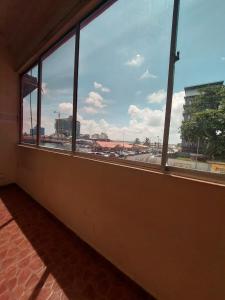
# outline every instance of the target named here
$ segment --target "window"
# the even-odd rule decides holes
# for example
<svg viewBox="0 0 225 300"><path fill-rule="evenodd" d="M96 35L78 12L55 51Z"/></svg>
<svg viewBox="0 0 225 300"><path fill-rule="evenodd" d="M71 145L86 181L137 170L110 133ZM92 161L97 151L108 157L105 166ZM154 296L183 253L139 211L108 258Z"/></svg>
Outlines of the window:
<svg viewBox="0 0 225 300"><path fill-rule="evenodd" d="M117 0L110 0L105 2L99 9L77 24L64 38L42 55L35 66L22 76L22 126L21 142L43 147L59 149L94 156L158 166L165 170L178 168L194 170L213 173L225 174L225 42L223 38L225 29L225 4L221 0L209 1L184 1L174 0ZM177 48L181 56L175 55ZM177 30L179 35L176 41Z"/></svg>
<svg viewBox="0 0 225 300"><path fill-rule="evenodd" d="M71 150L72 145L73 117L73 86L75 42L75 37L74 35L66 41L42 61L42 78L41 101L41 123L40 128L41 132L40 141L41 146L53 148L58 148L67 150Z"/></svg>
<svg viewBox="0 0 225 300"><path fill-rule="evenodd" d="M135 0L131 1L118 1L100 15L92 16L81 24L80 38L78 100L78 110L77 117L80 127L80 134L77 140L77 151L95 154L105 157L115 157L135 161L160 164L161 161L166 95L172 21L173 1L169 0L157 1L158 0L144 1Z"/></svg>
<svg viewBox="0 0 225 300"><path fill-rule="evenodd" d="M38 67L36 66L30 70L25 74L23 75L22 80L22 140L24 143L31 144L36 144L37 128L37 111L38 77Z"/></svg>
<svg viewBox="0 0 225 300"><path fill-rule="evenodd" d="M221 37L224 36L225 21L224 17L225 11L225 2L217 0L215 1L181 1L177 47L181 54L181 59L176 65L173 100L173 105L171 119L168 160L168 165L190 169L220 173L225 173L225 80L225 40Z"/></svg>

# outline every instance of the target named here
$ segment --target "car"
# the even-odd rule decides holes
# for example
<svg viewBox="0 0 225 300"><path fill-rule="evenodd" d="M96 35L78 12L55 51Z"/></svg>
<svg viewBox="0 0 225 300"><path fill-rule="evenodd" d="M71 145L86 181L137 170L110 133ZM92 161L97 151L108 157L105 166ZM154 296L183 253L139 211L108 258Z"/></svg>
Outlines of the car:
<svg viewBox="0 0 225 300"><path fill-rule="evenodd" d="M119 157L127 157L129 155L128 152L124 151L122 151L119 153Z"/></svg>
<svg viewBox="0 0 225 300"><path fill-rule="evenodd" d="M115 158L119 157L119 154L118 154L114 152L110 152L109 155L109 157L114 158L112 157L117 157Z"/></svg>
<svg viewBox="0 0 225 300"><path fill-rule="evenodd" d="M135 151L129 151L127 152L129 156L131 156L135 155Z"/></svg>

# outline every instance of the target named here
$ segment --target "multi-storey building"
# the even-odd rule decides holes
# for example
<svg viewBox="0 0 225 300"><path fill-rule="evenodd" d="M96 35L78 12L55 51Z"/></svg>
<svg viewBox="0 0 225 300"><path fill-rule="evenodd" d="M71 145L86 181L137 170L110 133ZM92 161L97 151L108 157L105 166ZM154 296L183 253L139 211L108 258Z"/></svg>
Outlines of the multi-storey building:
<svg viewBox="0 0 225 300"><path fill-rule="evenodd" d="M72 136L73 125L72 127L73 120L72 116L70 116L66 118L59 118L55 119L55 126L56 134L62 134L66 136ZM78 121L76 121L76 136L79 137L80 135L80 122Z"/></svg>
<svg viewBox="0 0 225 300"><path fill-rule="evenodd" d="M32 136L36 136L37 134L37 126L35 126L35 127L30 129L30 135ZM41 127L39 129L39 134L42 136L46 135L45 134L45 128Z"/></svg>
<svg viewBox="0 0 225 300"><path fill-rule="evenodd" d="M223 81L220 81L216 82L198 85L187 87L184 88L185 92L185 103L183 107L183 119L184 121L188 121L190 120L192 116L191 109L190 109L196 96L200 94L200 89L208 87L216 87L222 85L223 85ZM196 153L197 149L197 144L186 140L187 139L182 139L182 151L185 152ZM207 108L213 108L213 103L210 103L209 101L208 105L209 107Z"/></svg>

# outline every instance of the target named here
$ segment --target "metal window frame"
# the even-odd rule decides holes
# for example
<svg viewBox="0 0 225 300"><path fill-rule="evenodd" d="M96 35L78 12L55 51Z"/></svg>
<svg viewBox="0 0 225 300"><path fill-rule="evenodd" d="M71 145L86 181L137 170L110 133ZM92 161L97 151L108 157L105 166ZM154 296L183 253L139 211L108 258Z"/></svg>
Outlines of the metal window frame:
<svg viewBox="0 0 225 300"><path fill-rule="evenodd" d="M19 94L19 118L18 116L19 122L19 144L23 143L22 142L23 130L23 75L20 75L19 78L20 89Z"/></svg>
<svg viewBox="0 0 225 300"><path fill-rule="evenodd" d="M163 147L162 151L161 164L156 164L134 161L130 161L114 158L107 158L97 157L94 155L76 151L76 132L78 89L79 53L80 45L80 30L87 25L118 0L102 0L96 7L89 12L69 30L52 44L39 56L37 60L28 67L20 75L20 97L19 136L19 144L31 148L40 148L45 151L55 152L73 156L111 163L114 163L135 168L142 168L154 171L161 170L161 172L168 174L188 174L187 177L196 179L201 178L207 179L211 182L225 178L224 174L208 173L203 176L203 172L196 170L187 170L183 168L178 168L167 166L168 150L168 146L170 126L173 91L174 85L175 63L177 59L176 51L179 13L180 5L180 0L173 0L173 10L171 36L170 47L169 65L168 72L167 91L166 106L163 139ZM73 115L72 144L71 150L60 149L56 149L45 147L40 147L41 108L42 94L41 96L42 78L42 62L58 48L66 42L66 41L75 34L74 66L73 91ZM22 93L23 87L23 75L25 74L38 64L38 88L37 111L37 131L36 144L27 144L22 141L23 115L23 97Z"/></svg>
<svg viewBox="0 0 225 300"><path fill-rule="evenodd" d="M37 106L37 125L36 142L36 146L39 146L40 142L40 137L41 119L41 101L42 83L42 60L39 60L38 65L38 89Z"/></svg>
<svg viewBox="0 0 225 300"><path fill-rule="evenodd" d="M164 125L163 146L162 152L161 167L164 172L166 170L166 166L168 155L168 146L170 127L171 113L172 105L173 91L174 83L175 65L177 58L177 53L176 55L177 47L177 40L178 24L179 14L180 0L174 0L173 16L172 21L171 43L170 48L169 70L168 73L167 95L166 104L165 118Z"/></svg>
<svg viewBox="0 0 225 300"><path fill-rule="evenodd" d="M76 145L77 125L77 111L78 91L78 80L79 60L79 55L80 35L80 22L77 26L75 36L75 48L74 65L74 69L73 88L73 109L72 132L72 152L75 152L76 150Z"/></svg>
<svg viewBox="0 0 225 300"><path fill-rule="evenodd" d="M20 88L19 95L19 135L19 144L21 144L28 145L32 147L37 146L37 135L35 143L32 144L26 143L23 141L23 98L24 100L23 93L23 76L31 70L36 67L38 67L38 77L39 78L39 64L39 60L32 63L29 68L27 68L24 72L19 74L19 90ZM40 79L38 79L37 96L37 123L36 125L38 129L38 102L39 84L39 80Z"/></svg>

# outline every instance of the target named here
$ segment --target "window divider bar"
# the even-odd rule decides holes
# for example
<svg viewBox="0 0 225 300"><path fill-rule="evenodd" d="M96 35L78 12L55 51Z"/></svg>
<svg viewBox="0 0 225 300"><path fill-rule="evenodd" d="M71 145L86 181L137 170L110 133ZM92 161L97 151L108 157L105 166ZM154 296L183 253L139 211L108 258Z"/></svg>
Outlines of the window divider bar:
<svg viewBox="0 0 225 300"><path fill-rule="evenodd" d="M170 52L169 69L168 74L167 95L166 105L165 120L164 125L163 146L162 151L161 168L164 172L166 170L166 166L168 153L168 149L169 133L170 129L171 111L172 105L173 91L174 81L175 63L177 59L176 51L177 45L177 36L178 26L179 12L180 0L174 0L173 16L172 25L171 41L170 48Z"/></svg>
<svg viewBox="0 0 225 300"><path fill-rule="evenodd" d="M20 79L19 77L20 83L20 89L19 102L20 100L19 105L19 114L18 118L19 124L19 141L20 145L22 143L23 131L22 133L23 129L23 84L24 86L23 79L23 75L20 75Z"/></svg>
<svg viewBox="0 0 225 300"><path fill-rule="evenodd" d="M72 152L75 152L76 150L76 145L77 125L77 108L78 88L78 79L79 59L79 54L80 34L80 24L79 22L76 28L75 39L75 48L74 67L74 72L73 91L73 110L72 129Z"/></svg>
<svg viewBox="0 0 225 300"><path fill-rule="evenodd" d="M40 142L40 131L41 125L40 127L41 119L41 98L42 80L42 60L39 60L38 65L38 89L37 106L37 119L36 136L36 146L39 146Z"/></svg>

